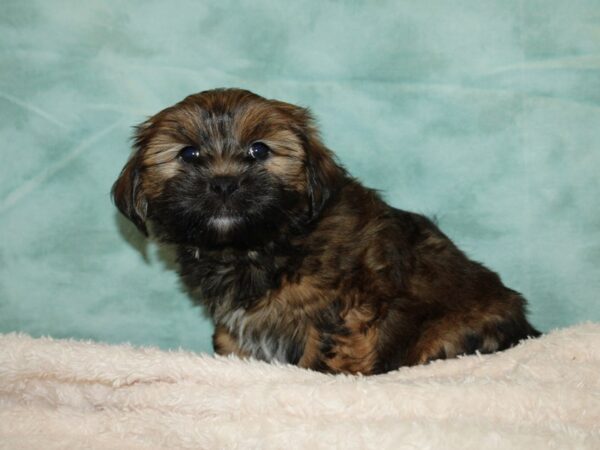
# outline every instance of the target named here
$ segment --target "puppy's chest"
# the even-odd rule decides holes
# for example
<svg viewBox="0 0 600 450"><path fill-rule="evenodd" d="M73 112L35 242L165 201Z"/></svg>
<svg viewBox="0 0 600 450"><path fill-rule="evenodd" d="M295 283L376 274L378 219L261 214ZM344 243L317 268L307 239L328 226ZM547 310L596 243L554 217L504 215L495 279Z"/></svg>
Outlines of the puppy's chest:
<svg viewBox="0 0 600 450"><path fill-rule="evenodd" d="M278 302L268 302L269 293L276 289L280 284L282 273L286 270L289 259L252 252L241 254L205 254L195 252L181 257L182 273L185 282L207 307L215 324L223 325L236 340L242 351L258 359L269 361L278 361L288 363L297 363L302 353L302 327L303 320L295 315L290 316Z"/></svg>
<svg viewBox="0 0 600 450"><path fill-rule="evenodd" d="M255 313L248 312L243 308L230 309L225 307L217 307L214 316L215 322L225 326L231 335L235 337L238 345L243 352L261 360L296 364L302 355L303 349L303 343L299 338L304 335L301 322L286 320L290 319L282 315L277 311L264 308Z"/></svg>
<svg viewBox="0 0 600 450"><path fill-rule="evenodd" d="M280 276L280 265L275 257L260 255L255 252L214 254L205 254L196 250L184 255L180 258L182 278L189 288L201 298L212 314L218 304L229 304L232 308L239 307L248 308L259 299L265 296L267 292L277 286Z"/></svg>

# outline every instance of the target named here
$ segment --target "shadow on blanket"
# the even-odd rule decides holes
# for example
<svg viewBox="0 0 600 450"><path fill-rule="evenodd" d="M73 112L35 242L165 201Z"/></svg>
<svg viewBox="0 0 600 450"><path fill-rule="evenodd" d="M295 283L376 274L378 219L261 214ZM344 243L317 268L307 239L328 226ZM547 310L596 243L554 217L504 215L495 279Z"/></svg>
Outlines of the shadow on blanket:
<svg viewBox="0 0 600 450"><path fill-rule="evenodd" d="M324 375L290 366L275 366L260 362L126 346L114 346L68 340L36 339L20 334L0 335L0 448L249 448L478 448L600 448L600 324L587 324L556 331L495 355L476 355L409 368L374 377Z"/></svg>

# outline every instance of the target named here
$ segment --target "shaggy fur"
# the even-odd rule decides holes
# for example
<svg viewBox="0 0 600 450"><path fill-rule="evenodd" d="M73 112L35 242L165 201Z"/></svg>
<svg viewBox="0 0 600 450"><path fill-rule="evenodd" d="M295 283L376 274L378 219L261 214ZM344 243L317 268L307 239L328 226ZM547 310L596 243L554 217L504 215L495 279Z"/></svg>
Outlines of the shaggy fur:
<svg viewBox="0 0 600 450"><path fill-rule="evenodd" d="M63 340L35 339L21 335L0 335L0 449L224 449L228 448L293 449L527 449L599 449L600 441L600 324L589 324L554 332L501 353L436 362L372 377L326 375L291 366L271 365L256 361L144 349Z"/></svg>
<svg viewBox="0 0 600 450"><path fill-rule="evenodd" d="M121 211L145 233L149 230L159 241L177 244L182 279L194 297L205 305L215 323L214 345L216 352L289 363L326 372L376 374L397 368L478 351L486 353L508 348L528 336L540 334L525 319L525 300L516 292L505 287L495 273L468 259L427 217L389 207L375 192L350 177L320 140L308 110L236 89L202 91L159 113L137 128L135 151L113 188L115 202Z"/></svg>

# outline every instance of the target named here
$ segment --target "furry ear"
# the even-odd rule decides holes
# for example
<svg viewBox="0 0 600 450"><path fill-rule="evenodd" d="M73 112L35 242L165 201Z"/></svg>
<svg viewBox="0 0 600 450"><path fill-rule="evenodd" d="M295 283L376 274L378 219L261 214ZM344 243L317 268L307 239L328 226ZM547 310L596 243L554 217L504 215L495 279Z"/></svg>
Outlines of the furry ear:
<svg viewBox="0 0 600 450"><path fill-rule="evenodd" d="M301 139L305 153L305 167L310 210L310 220L315 219L335 192L346 173L344 168L337 163L333 154L321 141L315 122L309 110L295 105L275 100L270 100L274 105L292 119L296 133Z"/></svg>
<svg viewBox="0 0 600 450"><path fill-rule="evenodd" d="M147 213L147 202L141 188L140 169L140 159L137 153L132 156L123 169L119 177L112 187L111 193L115 204L122 214L132 221L143 234L148 236L148 232L145 224Z"/></svg>
<svg viewBox="0 0 600 450"><path fill-rule="evenodd" d="M310 216L312 220L317 217L335 192L343 175L344 171L335 161L332 152L323 145L316 129L313 125L310 119L304 129L304 141L306 157L305 166L307 182L307 191L310 202Z"/></svg>

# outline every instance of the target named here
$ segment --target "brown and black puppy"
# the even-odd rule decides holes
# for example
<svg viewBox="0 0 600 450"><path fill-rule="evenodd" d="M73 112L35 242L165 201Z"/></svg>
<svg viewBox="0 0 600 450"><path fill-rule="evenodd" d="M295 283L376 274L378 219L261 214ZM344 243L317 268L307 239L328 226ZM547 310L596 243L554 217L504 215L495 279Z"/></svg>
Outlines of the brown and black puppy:
<svg viewBox="0 0 600 450"><path fill-rule="evenodd" d="M503 285L497 274L470 260L426 217L390 207L372 190L350 177L320 140L311 115L306 109L236 89L217 89L193 95L155 115L137 128L134 152L112 190L117 207L145 233L177 246L181 277L194 297L205 305L215 324L214 345L216 352L290 363L324 372L376 374L398 368L477 351L484 353L506 349L524 338L540 334L526 321L523 296Z"/></svg>

